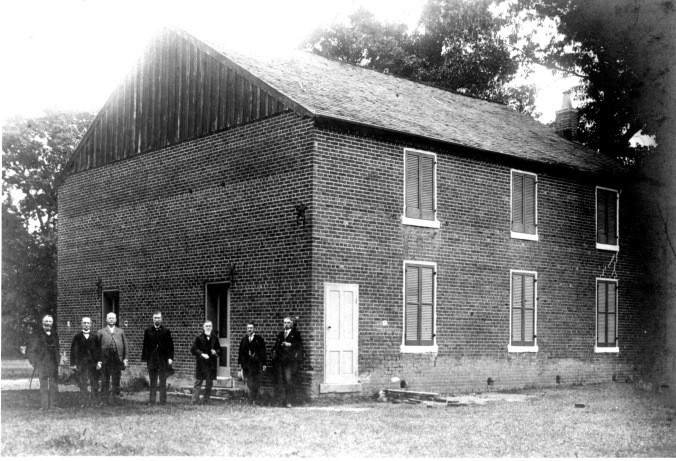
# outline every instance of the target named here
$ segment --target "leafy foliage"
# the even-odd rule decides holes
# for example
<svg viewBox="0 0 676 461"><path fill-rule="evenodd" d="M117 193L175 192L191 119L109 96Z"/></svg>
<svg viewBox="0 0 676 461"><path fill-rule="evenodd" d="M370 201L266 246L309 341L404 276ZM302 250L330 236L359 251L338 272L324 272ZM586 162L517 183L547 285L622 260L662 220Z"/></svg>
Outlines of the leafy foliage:
<svg viewBox="0 0 676 461"><path fill-rule="evenodd" d="M59 175L93 118L93 114L49 111L44 116L31 119L16 117L7 122L3 129L2 147L3 151L2 264L2 356L16 354L20 345L27 345L27 335L37 326L42 315L46 313L56 315L57 277L56 267L57 249L56 229L57 219L57 193L59 182Z"/></svg>
<svg viewBox="0 0 676 461"><path fill-rule="evenodd" d="M347 24L335 24L327 28L315 31L305 42L306 48L320 55L429 84L452 91L507 103L510 97L504 86L514 77L518 66L510 57L509 46L499 33L505 21L490 13L490 0L471 1L461 0L429 0L422 14L419 30L409 35L405 24L380 24L368 10L360 9L350 16ZM518 95L511 94L513 100Z"/></svg>
<svg viewBox="0 0 676 461"><path fill-rule="evenodd" d="M423 10L420 22L422 30L414 36L416 54L421 58L423 64L418 80L432 83L446 89L493 100L501 100L503 86L511 80L517 71L518 65L510 56L510 51L505 40L499 33L506 21L493 15L489 9L491 0L466 1L460 0L429 0Z"/></svg>
<svg viewBox="0 0 676 461"><path fill-rule="evenodd" d="M2 148L3 152L3 200L10 191L18 191L23 196L15 208L26 224L37 221L39 234L43 238L53 238L56 226L58 178L60 173L86 130L93 120L93 115L86 112L69 112L47 111L44 116L31 119L16 117L8 121L3 128Z"/></svg>
<svg viewBox="0 0 676 461"><path fill-rule="evenodd" d="M313 32L305 42L306 48L319 55L355 65L363 66L404 77L413 77L412 72L421 65L414 53L413 44L407 32L407 27L402 24L382 24L376 20L373 14L366 9L360 8L349 16L349 24L335 24L325 29L319 29Z"/></svg>
<svg viewBox="0 0 676 461"><path fill-rule="evenodd" d="M549 41L539 45L533 40L528 40L529 45L520 51L525 62L542 64L552 69L581 77L583 83L577 90L577 97L583 101L580 111L579 139L586 145L609 156L633 162L646 150L633 148L628 141L639 131L649 135L655 134L666 110L664 101L657 99L646 105L648 95L654 93L655 87L666 87L669 73L669 60L656 61L651 57L663 55L668 48L674 51L665 24L675 24L674 4L670 2L657 3L644 0L617 0L610 3L604 0L518 0L513 4L512 14L525 14L537 28L553 20L558 32ZM515 35L524 30L516 21L512 25Z"/></svg>

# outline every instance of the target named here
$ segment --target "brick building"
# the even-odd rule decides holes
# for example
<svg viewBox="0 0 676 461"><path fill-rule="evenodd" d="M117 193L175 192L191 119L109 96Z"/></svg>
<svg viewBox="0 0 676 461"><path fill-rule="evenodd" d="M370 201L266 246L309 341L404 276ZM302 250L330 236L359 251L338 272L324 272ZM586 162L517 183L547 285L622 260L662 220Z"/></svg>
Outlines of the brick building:
<svg viewBox="0 0 676 461"><path fill-rule="evenodd" d="M285 316L295 317L306 344L302 373L307 392L371 392L390 385L393 376L420 390L457 391L528 386L607 381L628 375L644 358L642 329L649 315L641 305L639 235L630 228L634 207L620 198L622 173L613 162L561 137L534 120L495 104L303 53L284 58L246 56L172 28L159 35L105 105L76 150L59 193L59 329L75 332L81 316L88 314L101 323L105 313L115 309L130 341L132 365L139 366L142 333L157 308L175 335L177 371L189 377L194 365L188 349L205 318L213 319L228 352L219 367L221 377L236 374L236 347L248 320L256 321L270 348Z"/></svg>

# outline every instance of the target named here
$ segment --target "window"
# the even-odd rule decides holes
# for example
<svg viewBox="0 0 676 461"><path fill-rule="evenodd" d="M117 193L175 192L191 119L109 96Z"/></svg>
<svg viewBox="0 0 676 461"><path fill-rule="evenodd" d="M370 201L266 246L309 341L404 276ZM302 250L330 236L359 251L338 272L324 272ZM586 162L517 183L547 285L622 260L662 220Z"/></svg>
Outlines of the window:
<svg viewBox="0 0 676 461"><path fill-rule="evenodd" d="M403 343L400 352L437 352L437 347L435 337L435 298L436 264L410 261L404 261L404 322Z"/></svg>
<svg viewBox="0 0 676 461"><path fill-rule="evenodd" d="M537 176L534 174L512 170L511 175L512 185L511 214L511 237L516 238L538 241L537 222Z"/></svg>
<svg viewBox="0 0 676 461"><path fill-rule="evenodd" d="M104 291L102 298L102 327L107 325L106 321L106 317L108 313L112 312L116 314L117 319L116 326L119 326L120 319L119 304L119 291Z"/></svg>
<svg viewBox="0 0 676 461"><path fill-rule="evenodd" d="M596 245L597 249L619 251L618 226L618 219L619 197L617 191L598 187L596 189Z"/></svg>
<svg viewBox="0 0 676 461"><path fill-rule="evenodd" d="M596 338L595 352L619 352L619 348L617 338L617 280L607 279L597 279L596 295L597 299L596 320Z"/></svg>
<svg viewBox="0 0 676 461"><path fill-rule="evenodd" d="M436 216L436 155L434 154L405 148L404 153L405 160L404 201L404 212L401 223L415 226L439 228L440 224Z"/></svg>
<svg viewBox="0 0 676 461"><path fill-rule="evenodd" d="M510 343L508 347L508 352L538 352L536 337L537 306L537 274L534 272L510 271L511 279L511 290Z"/></svg>

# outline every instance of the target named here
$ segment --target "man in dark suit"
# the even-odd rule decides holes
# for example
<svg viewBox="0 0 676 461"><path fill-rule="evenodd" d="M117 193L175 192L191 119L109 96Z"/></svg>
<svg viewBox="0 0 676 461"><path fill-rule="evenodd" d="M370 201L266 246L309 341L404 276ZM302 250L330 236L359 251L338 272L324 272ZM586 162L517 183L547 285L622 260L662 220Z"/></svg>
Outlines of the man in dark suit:
<svg viewBox="0 0 676 461"><path fill-rule="evenodd" d="M203 405L210 403L210 397L213 381L217 376L218 359L221 354L221 348L219 339L217 333L212 333L213 325L211 321L206 321L203 325L203 332L196 337L191 348L191 354L195 356L196 360L195 380L191 402L192 406L198 403L202 382L206 380L204 395L202 401Z"/></svg>
<svg viewBox="0 0 676 461"><path fill-rule="evenodd" d="M40 391L41 405L40 410L58 409L57 403L58 385L58 370L60 361L59 340L57 332L53 330L53 317L49 315L45 315L42 320L42 327L38 331L34 333L28 351L29 362L37 369L40 383Z"/></svg>
<svg viewBox="0 0 676 461"><path fill-rule="evenodd" d="M166 382L169 371L173 364L174 352L174 346L170 330L162 325L162 313L158 311L153 314L153 324L145 330L144 335L141 360L147 363L150 385L149 404L154 405L156 401L157 388L159 380L160 405L166 404L167 396Z"/></svg>
<svg viewBox="0 0 676 461"><path fill-rule="evenodd" d="M295 327L290 317L284 318L284 328L278 335L273 350L273 359L276 369L278 395L282 400L282 404L287 407L291 407L291 403L295 397L295 386L294 382L295 376L299 368L302 357L302 339L300 334Z"/></svg>
<svg viewBox="0 0 676 461"><path fill-rule="evenodd" d="M81 322L82 330L73 337L70 353L70 364L75 367L77 380L80 388L80 405L83 407L98 403L99 398L98 389L99 372L96 368L98 360L98 349L96 343L96 335L91 332L91 321L90 317L83 317ZM88 384L91 384L91 394L88 390Z"/></svg>
<svg viewBox="0 0 676 461"><path fill-rule="evenodd" d="M262 375L266 368L267 356L265 342L262 336L255 333L255 324L251 322L247 324L247 334L241 339L239 348L238 361L242 371L243 377L249 389L249 397L252 404L256 404L258 399Z"/></svg>

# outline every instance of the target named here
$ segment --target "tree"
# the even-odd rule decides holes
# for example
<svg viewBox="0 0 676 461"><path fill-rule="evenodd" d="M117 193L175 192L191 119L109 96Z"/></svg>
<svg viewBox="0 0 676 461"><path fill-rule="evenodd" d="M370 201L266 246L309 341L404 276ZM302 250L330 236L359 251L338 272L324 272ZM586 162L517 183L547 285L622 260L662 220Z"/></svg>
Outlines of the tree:
<svg viewBox="0 0 676 461"><path fill-rule="evenodd" d="M360 8L349 16L347 24L335 24L327 28L315 30L304 42L305 48L319 55L355 65L366 67L383 72L390 73L403 77L412 77L412 74L420 65L413 49L413 43L404 24L382 24L376 20L373 14L366 9Z"/></svg>
<svg viewBox="0 0 676 461"><path fill-rule="evenodd" d="M26 224L35 222L40 238L53 238L56 227L58 178L84 133L93 120L93 115L86 112L67 112L47 111L44 116L31 119L16 117L8 121L3 128L2 148L3 152L3 201L8 193L18 192L22 197L14 208Z"/></svg>
<svg viewBox="0 0 676 461"><path fill-rule="evenodd" d="M43 116L31 119L16 117L8 121L3 128L2 148L3 152L2 253L2 334L3 354L17 352L18 346L26 344L27 334L39 324L40 318L45 313L56 314L57 276L56 268L57 254L56 237L58 209L57 197L60 175L78 143L93 119L93 114L82 112L66 112L48 111Z"/></svg>
<svg viewBox="0 0 676 461"><path fill-rule="evenodd" d="M56 315L56 269L52 246L39 244L37 239L27 230L21 217L10 202L2 202L2 240L3 244L2 259L2 354L5 358L19 355L19 346L28 344L28 334L38 326L40 317L47 313Z"/></svg>
<svg viewBox="0 0 676 461"><path fill-rule="evenodd" d="M504 21L490 13L490 0L469 1L465 0L429 0L424 9L417 32L409 34L404 24L380 24L369 11L360 9L349 17L348 24L337 24L315 31L305 42L306 48L323 56L422 82L452 91L506 103L510 98L505 86L517 72L517 64L511 59L508 44L499 34Z"/></svg>
<svg viewBox="0 0 676 461"><path fill-rule="evenodd" d="M674 23L674 2L655 3L644 0L619 0L612 2L597 0L518 0L513 4L512 15L523 13L538 27L549 21L555 21L557 32L549 41L539 46L532 40L520 51L520 55L526 62L543 64L551 69L580 77L583 83L577 90L577 96L581 99L579 140L589 147L609 156L635 161L645 149L637 150L630 145L630 139L640 131L646 134L655 134L664 109L665 98L661 98L648 105L643 103L650 86L662 86L669 74L668 62L648 63L648 59L668 46L664 25ZM515 36L520 23L513 22Z"/></svg>
<svg viewBox="0 0 676 461"><path fill-rule="evenodd" d="M432 83L449 90L497 101L504 102L503 88L514 76L518 69L518 64L512 59L508 44L499 32L507 21L492 14L490 10L491 0L428 0L423 9L420 21L420 31L414 35L415 53L423 61L418 79L422 81Z"/></svg>

